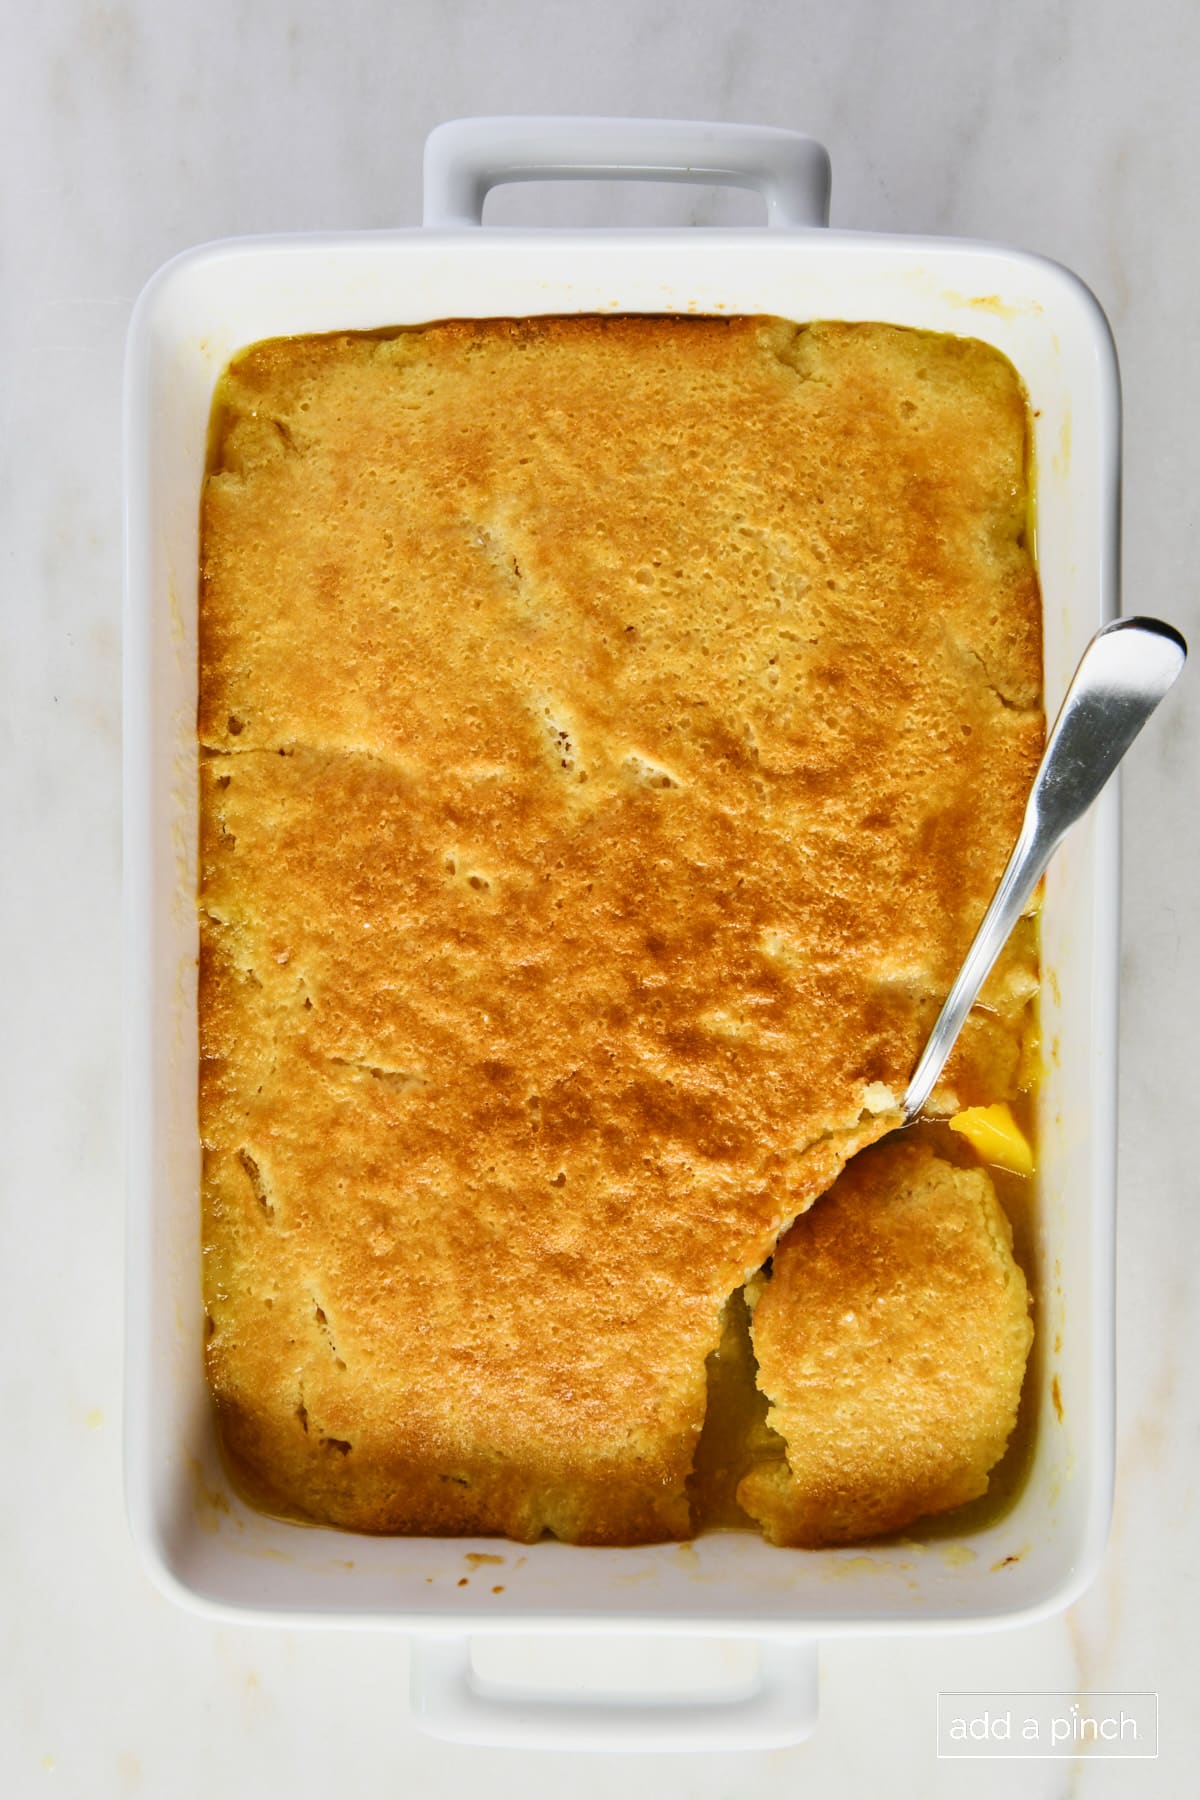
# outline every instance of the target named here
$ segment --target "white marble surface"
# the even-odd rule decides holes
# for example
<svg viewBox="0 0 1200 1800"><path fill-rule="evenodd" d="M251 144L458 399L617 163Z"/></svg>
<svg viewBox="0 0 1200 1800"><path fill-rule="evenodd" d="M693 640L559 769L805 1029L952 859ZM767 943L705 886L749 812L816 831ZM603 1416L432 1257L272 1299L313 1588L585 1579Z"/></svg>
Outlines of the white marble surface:
<svg viewBox="0 0 1200 1800"><path fill-rule="evenodd" d="M893 1794L1188 1795L1197 1787L1196 1639L1200 1209L1189 1128L1197 1107L1197 674L1173 698L1127 774L1119 1324L1119 1468L1113 1539L1098 1582L1066 1618L998 1635L831 1644L823 1656L823 1721L809 1745L739 1763L723 1758L566 1760L444 1747L419 1735L406 1711L406 1645L395 1639L214 1628L154 1594L136 1563L121 1512L122 1214L119 1076L119 393L124 328L137 290L164 258L199 239L252 231L417 222L422 137L441 118L484 111L588 111L747 120L807 128L833 150L837 224L972 235L1024 245L1069 263L1096 289L1116 328L1126 385L1126 609L1160 611L1197 634L1200 200L1195 100L1200 19L1192 0L910 0L608 1L602 8L521 0L323 0L57 4L6 10L0 73L0 556L5 703L0 718L5 858L0 933L7 957L2 1053L5 1480L0 1485L0 1792L6 1795L205 1797L559 1792L691 1795ZM935 1763L932 1731L939 1687L1159 1689L1163 1753L1158 1764ZM747 200L590 189L505 195L496 217L590 222L748 218Z"/></svg>

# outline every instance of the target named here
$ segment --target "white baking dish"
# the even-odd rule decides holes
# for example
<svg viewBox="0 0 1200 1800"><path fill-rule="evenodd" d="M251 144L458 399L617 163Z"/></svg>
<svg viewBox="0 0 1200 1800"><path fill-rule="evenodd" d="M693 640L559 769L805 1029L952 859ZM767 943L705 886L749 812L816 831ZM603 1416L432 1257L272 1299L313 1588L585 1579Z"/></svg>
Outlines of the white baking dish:
<svg viewBox="0 0 1200 1800"><path fill-rule="evenodd" d="M182 1601L228 1619L401 1628L416 1635L414 1698L431 1730L486 1741L746 1747L799 1739L816 1718L815 1641L822 1635L979 1627L1035 1617L1066 1604L1088 1581L1103 1548L1109 1514L1113 1447L1113 1276L1118 839L1116 786L1062 851L1047 880L1043 930L1047 1075L1040 1095L1041 1187L1036 1249L1038 1428L1029 1474L1010 1510L983 1525L850 1551L782 1552L745 1533L708 1534L692 1545L612 1550L483 1541L362 1538L275 1521L248 1510L230 1489L219 1458L202 1370L195 1025L196 608L198 503L212 386L232 353L261 337L474 316L590 311L768 312L789 317L882 320L987 339L1017 365L1036 413L1037 546L1044 592L1046 696L1052 710L1087 637L1116 611L1119 436L1116 360L1102 312L1078 280L1045 260L975 244L826 231L828 163L819 146L789 133L633 121L481 120L441 128L427 146L425 230L231 241L191 251L162 269L141 296L130 329L126 388L127 556L125 751L129 1163L127 1481L132 1530L155 1580ZM766 1647L759 1684L702 1706L499 1697L469 1671L468 1634L518 1630L752 1636ZM760 189L767 201L770 229L541 232L478 229L483 195L496 180L579 174L732 181Z"/></svg>

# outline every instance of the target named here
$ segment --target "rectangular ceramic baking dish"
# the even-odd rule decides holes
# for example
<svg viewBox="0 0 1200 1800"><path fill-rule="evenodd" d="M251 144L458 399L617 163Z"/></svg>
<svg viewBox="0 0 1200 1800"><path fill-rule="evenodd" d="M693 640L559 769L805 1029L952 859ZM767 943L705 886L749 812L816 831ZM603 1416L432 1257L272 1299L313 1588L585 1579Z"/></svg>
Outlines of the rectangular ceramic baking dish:
<svg viewBox="0 0 1200 1800"><path fill-rule="evenodd" d="M1113 1462L1113 1306L1118 824L1115 783L1047 876L1043 919L1045 1080L1040 1091L1040 1196L1031 1275L1037 1298L1036 1433L1029 1471L1013 1504L985 1524L852 1550L781 1552L749 1534L714 1533L686 1546L596 1550L546 1542L525 1549L495 1540L372 1539L299 1527L251 1512L230 1488L218 1452L203 1374L196 1111L196 615L198 505L213 384L233 352L263 337L480 316L609 311L779 314L792 319L877 320L986 339L1013 361L1034 409L1037 549L1045 604L1045 694L1052 712L1087 638L1116 612L1120 401L1114 348L1100 307L1077 279L1049 261L980 244L826 230L829 162L820 146L793 133L653 120L468 120L440 128L427 144L425 229L221 242L183 254L156 275L139 299L129 333L126 396L125 818L128 1186L127 1493L133 1532L157 1584L185 1603L226 1619L399 1628L414 1635L414 1701L430 1730L483 1742L758 1747L802 1738L816 1718L815 1642L826 1635L978 1628L1032 1619L1070 1602L1094 1572L1107 1534ZM759 1681L695 1707L628 1696L599 1704L497 1694L470 1671L469 1634L518 1631L742 1636L763 1644ZM480 229L483 196L498 182L561 175L723 181L758 189L767 203L767 228L560 232Z"/></svg>

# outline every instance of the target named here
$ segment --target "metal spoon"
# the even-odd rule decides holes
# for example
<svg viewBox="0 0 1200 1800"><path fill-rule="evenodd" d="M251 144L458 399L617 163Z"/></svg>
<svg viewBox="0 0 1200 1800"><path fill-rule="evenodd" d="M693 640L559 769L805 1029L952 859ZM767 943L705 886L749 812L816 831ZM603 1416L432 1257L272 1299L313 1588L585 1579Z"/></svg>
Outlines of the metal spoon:
<svg viewBox="0 0 1200 1800"><path fill-rule="evenodd" d="M902 1103L906 1119L915 1117L928 1100L977 995L1040 878L1069 828L1087 811L1182 670L1188 650L1184 639L1172 626L1152 619L1136 617L1116 621L1097 633L1084 652L1064 700L1033 783L1017 842L990 904L924 1048Z"/></svg>

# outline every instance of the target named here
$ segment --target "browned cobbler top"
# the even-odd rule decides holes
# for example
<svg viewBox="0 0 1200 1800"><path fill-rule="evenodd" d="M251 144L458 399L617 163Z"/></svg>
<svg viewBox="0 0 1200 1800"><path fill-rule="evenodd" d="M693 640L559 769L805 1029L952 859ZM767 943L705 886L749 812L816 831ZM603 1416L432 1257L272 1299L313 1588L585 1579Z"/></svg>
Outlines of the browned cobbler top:
<svg viewBox="0 0 1200 1800"><path fill-rule="evenodd" d="M852 1542L908 1526L919 1517L980 1497L1014 1429L1032 1330L1024 1275L1012 1257L1012 1228L983 1169L953 1167L924 1144L892 1139L854 1158L826 1197L796 1222L779 1246L753 1316L752 1337L760 1384L771 1397L768 1425L783 1438L787 1458L748 1473L737 1491L741 1503L777 1544L811 1545Z"/></svg>
<svg viewBox="0 0 1200 1800"><path fill-rule="evenodd" d="M1026 406L1012 366L986 345L881 326L619 316L452 322L394 333L273 341L239 355L220 387L201 528L201 1112L208 1371L228 1444L282 1499L321 1519L374 1531L501 1532L605 1544L687 1535L690 1470L723 1303L858 1147L881 1134L1008 852L1041 745L1039 592L1027 547ZM1017 1021L1036 979L1029 933L994 977L939 1094L945 1106L1001 1099L1016 1082Z"/></svg>

